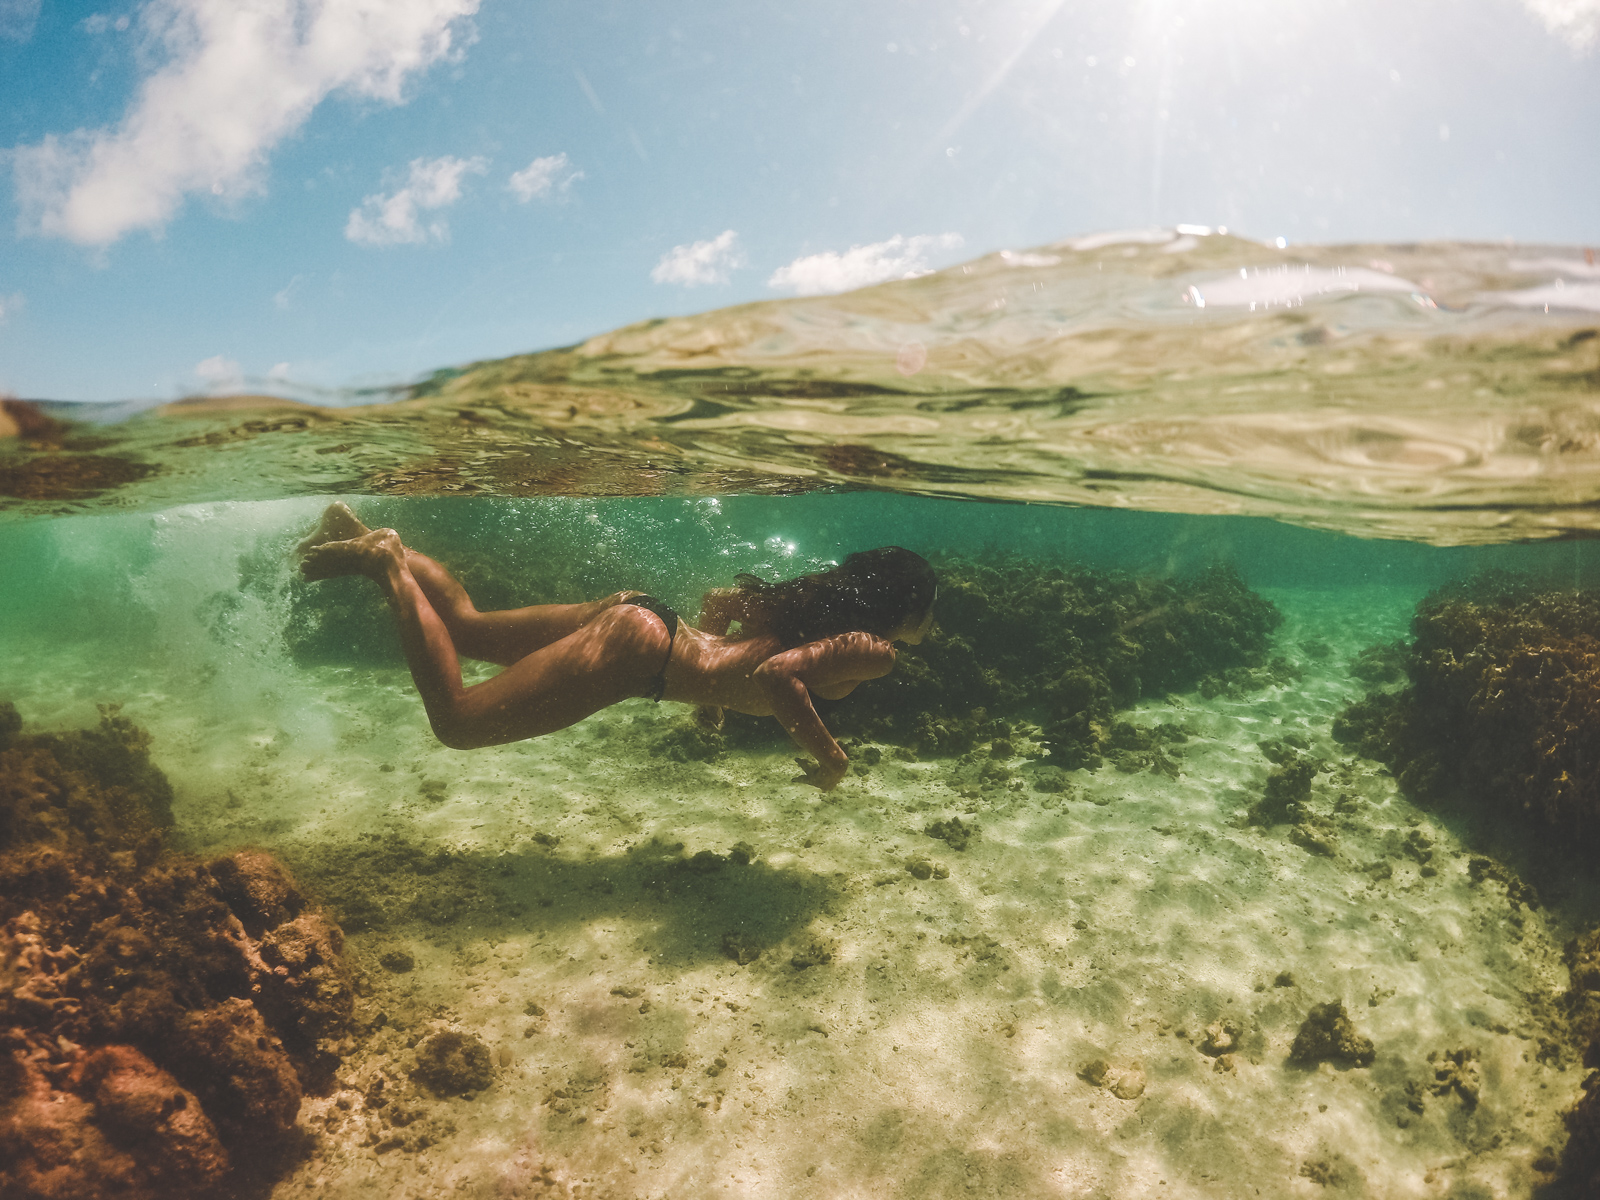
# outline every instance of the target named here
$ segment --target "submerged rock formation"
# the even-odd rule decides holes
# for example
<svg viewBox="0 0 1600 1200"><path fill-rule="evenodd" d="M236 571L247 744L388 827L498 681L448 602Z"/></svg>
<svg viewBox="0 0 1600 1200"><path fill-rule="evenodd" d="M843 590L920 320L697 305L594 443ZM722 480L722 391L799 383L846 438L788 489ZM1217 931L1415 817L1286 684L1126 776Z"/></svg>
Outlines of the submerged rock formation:
<svg viewBox="0 0 1600 1200"><path fill-rule="evenodd" d="M1333 736L1391 768L1407 793L1425 805L1469 801L1488 806L1495 816L1547 826L1592 846L1600 836L1600 736L1600 596L1562 588L1542 588L1524 579L1495 572L1435 592L1420 602L1412 623L1413 640L1402 656L1407 685L1396 692L1375 691L1343 712L1334 724Z"/></svg>
<svg viewBox="0 0 1600 1200"><path fill-rule="evenodd" d="M58 734L24 734L14 706L0 703L0 1196L23 1198L158 1197L167 1200L214 1196L243 1176L273 1173L295 1143L302 1090L322 1086L337 1063L353 1005L351 978L341 959L342 932L313 906L269 854L245 850L207 864L164 847L171 821L171 785L148 757L149 736L108 706L97 729Z"/></svg>
<svg viewBox="0 0 1600 1200"><path fill-rule="evenodd" d="M487 1088L493 1081L493 1068L488 1047L474 1034L446 1028L431 1035L421 1042L416 1051L417 1064L412 1077L441 1097L468 1095Z"/></svg>
<svg viewBox="0 0 1600 1200"><path fill-rule="evenodd" d="M1329 1062L1342 1067L1369 1067L1375 1059L1374 1043L1356 1030L1342 1003L1336 1000L1313 1007L1297 1033L1287 1059L1294 1065L1313 1067L1322 1062Z"/></svg>
<svg viewBox="0 0 1600 1200"><path fill-rule="evenodd" d="M1053 762L1065 767L1096 766L1115 751L1133 749L1119 742L1114 714L1141 699L1197 687L1211 695L1269 684L1290 669L1268 659L1269 637L1282 618L1272 604L1250 590L1231 566L1215 566L1189 578L1161 579L1080 568L1045 567L1020 559L984 563L942 557L935 630L921 646L901 648L895 672L835 703L817 705L837 732L913 747L924 755L964 753L982 741L1009 737L1012 720L1038 720Z"/></svg>

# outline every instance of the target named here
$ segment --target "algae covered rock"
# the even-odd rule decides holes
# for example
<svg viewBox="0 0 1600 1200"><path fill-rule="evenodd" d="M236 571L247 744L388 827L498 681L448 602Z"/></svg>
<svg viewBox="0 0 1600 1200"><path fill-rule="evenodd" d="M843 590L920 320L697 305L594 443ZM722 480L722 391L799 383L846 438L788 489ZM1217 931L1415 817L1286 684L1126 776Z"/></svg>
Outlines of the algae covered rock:
<svg viewBox="0 0 1600 1200"><path fill-rule="evenodd" d="M158 853L164 832L172 826L172 789L166 777L148 758L149 735L120 714L120 705L103 705L98 728L51 734L20 735L21 724L14 707L8 705L0 724L12 730L0 742L6 757L0 777L0 853L17 844L46 845L74 853L128 851L147 859Z"/></svg>
<svg viewBox="0 0 1600 1200"><path fill-rule="evenodd" d="M1425 803L1444 804L1472 800L1509 821L1547 826L1564 838L1578 838L1592 846L1600 833L1600 758L1591 749L1600 742L1600 595L1546 586L1502 573L1491 573L1435 592L1418 604L1403 662L1408 685L1397 692L1374 691L1342 712L1333 724L1334 737L1391 768L1408 794Z"/></svg>
<svg viewBox="0 0 1600 1200"><path fill-rule="evenodd" d="M676 722L650 744L651 755L663 756L671 761L685 763L693 761L708 762L717 759L727 748L726 738L720 729L710 729L692 719Z"/></svg>
<svg viewBox="0 0 1600 1200"><path fill-rule="evenodd" d="M839 945L835 939L822 935L809 935L803 938L791 957L790 964L795 970L806 970L813 966L830 964L839 951Z"/></svg>
<svg viewBox="0 0 1600 1200"><path fill-rule="evenodd" d="M22 720L19 712L13 703L9 701L0 701L0 749L4 748L20 733L22 726Z"/></svg>
<svg viewBox="0 0 1600 1200"><path fill-rule="evenodd" d="M1563 1116L1570 1138L1559 1162L1561 1175L1576 1188L1575 1195L1592 1196L1600 1193L1600 1071L1590 1073L1583 1083L1583 1094L1575 1106Z"/></svg>
<svg viewBox="0 0 1600 1200"><path fill-rule="evenodd" d="M1464 1049L1429 1052L1428 1061L1435 1075L1430 1089L1435 1096L1447 1096L1453 1092L1458 1096L1464 1108L1470 1111L1478 1105L1481 1088L1481 1082L1476 1051Z"/></svg>
<svg viewBox="0 0 1600 1200"><path fill-rule="evenodd" d="M958 817L930 822L923 831L928 837L945 842L953 851L964 852L978 833L977 823L964 824Z"/></svg>
<svg viewBox="0 0 1600 1200"><path fill-rule="evenodd" d="M935 562L941 582L934 632L919 646L902 648L894 673L837 701L818 704L834 731L913 748L923 756L964 754L984 742L1010 738L1010 723L1025 718L1038 720L1052 763L1063 768L1099 766L1113 736L1114 714L1139 700L1199 686L1203 680L1235 668L1266 667L1270 635L1282 618L1271 604L1248 589L1234 568L1220 565L1186 578L1152 578L999 557L981 562L945 556Z"/></svg>
<svg viewBox="0 0 1600 1200"><path fill-rule="evenodd" d="M1600 926L1571 939L1564 948L1571 984L1566 997L1566 1016L1573 1044L1581 1052L1584 1067L1600 1068ZM1584 1195L1600 1193L1600 1070L1591 1070L1583 1083L1583 1097L1563 1116L1570 1135L1560 1163L1561 1175Z"/></svg>
<svg viewBox="0 0 1600 1200"><path fill-rule="evenodd" d="M207 864L165 848L172 789L148 755L149 736L108 706L97 730L31 735L0 714L0 1014L0 1196L157 1197L174 1200L229 1194L248 1179L252 1188L278 1174L294 1145L302 1094L325 1080L336 1062L353 1006L353 984L340 956L342 936L268 854L245 850Z"/></svg>
<svg viewBox="0 0 1600 1200"><path fill-rule="evenodd" d="M1049 795L1058 795L1071 792L1071 785L1067 773L1059 767L1045 766L1034 772L1032 786L1035 791Z"/></svg>
<svg viewBox="0 0 1600 1200"><path fill-rule="evenodd" d="M723 954L740 966L748 965L759 960L766 948L761 941L740 930L732 930L723 934L720 944Z"/></svg>
<svg viewBox="0 0 1600 1200"><path fill-rule="evenodd" d="M1261 799L1248 811L1251 824L1266 825L1292 823L1300 817L1303 804L1310 798L1312 781L1318 772L1317 764L1306 758L1293 756L1282 759L1269 773Z"/></svg>
<svg viewBox="0 0 1600 1200"><path fill-rule="evenodd" d="M126 1200L197 1200L217 1194L230 1173L230 1158L196 1097L138 1050L120 1045L100 1047L84 1056L72 1071L69 1088L60 1091L10 1057L0 1061L0 1092L9 1098L0 1108L0 1194L20 1200L81 1200L113 1195Z"/></svg>
<svg viewBox="0 0 1600 1200"><path fill-rule="evenodd" d="M483 1090L493 1082L493 1068L489 1048L474 1034L448 1029L433 1034L422 1041L416 1049L417 1064L412 1077L442 1097L458 1096Z"/></svg>
<svg viewBox="0 0 1600 1200"><path fill-rule="evenodd" d="M383 951L380 955L379 962L383 969L391 973L398 974L408 973L415 968L416 962L414 955L407 949L403 947L393 947Z"/></svg>
<svg viewBox="0 0 1600 1200"><path fill-rule="evenodd" d="M1331 1001L1312 1008L1296 1035L1288 1057L1288 1062L1302 1066L1315 1066L1323 1061L1344 1067L1368 1067L1374 1061L1375 1053L1372 1041L1358 1033L1341 1002Z"/></svg>
<svg viewBox="0 0 1600 1200"><path fill-rule="evenodd" d="M282 866L270 855L260 850L246 849L213 862L210 867L224 898L252 936L259 936L263 931L298 916L305 906L305 900Z"/></svg>

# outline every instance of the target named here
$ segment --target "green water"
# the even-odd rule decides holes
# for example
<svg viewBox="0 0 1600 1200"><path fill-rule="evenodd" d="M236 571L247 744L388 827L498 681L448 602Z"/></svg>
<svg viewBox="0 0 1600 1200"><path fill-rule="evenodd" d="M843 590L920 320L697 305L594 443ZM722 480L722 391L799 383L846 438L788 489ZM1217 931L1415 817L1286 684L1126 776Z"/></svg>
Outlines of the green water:
<svg viewBox="0 0 1600 1200"><path fill-rule="evenodd" d="M320 1139L274 1194L372 1195L1528 1196L1544 1186L1584 1074L1572 1052L1542 1054L1550 1006L1569 986L1560 946L1600 915L1593 875L1531 831L1488 846L1484 829L1446 810L1420 810L1389 773L1331 738L1332 720L1368 688L1352 671L1363 649L1407 637L1415 605L1433 589L1493 569L1580 591L1594 587L1594 349L1581 308L1552 319L1486 295L1542 287L1536 254L1478 248L1323 248L1311 267L1437 279L1425 294L1377 283L1229 302L1218 280L1275 268L1270 247L1174 241L1050 249L1030 283L999 261L831 300L786 302L622 331L578 349L440 375L388 408L171 412L14 443L0 453L9 502L0 529L0 691L33 727L83 727L109 702L153 734L152 755L174 781L177 844L204 853L250 843L279 854L346 925L366 986L340 1084L301 1111ZM299 581L291 551L333 495L460 573L484 608L643 589L693 615L701 594L743 571L782 578L891 542L933 557L1181 580L1223 562L1283 614L1270 650L1286 667L1231 692L1142 696L1119 720L1187 731L1173 771L1081 767L1048 791L1038 728L1019 713L1002 749L941 757L852 744L859 770L827 797L795 781L792 752L774 732L695 754L685 710L631 700L545 739L464 754L434 741L374 589L363 580ZM1312 797L1334 844L1326 854L1247 818L1274 767L1261 748L1289 735L1326 764ZM471 1100L433 1097L407 1081L415 1036L448 1026L493 1048L497 1081ZM1285 1058L1312 1005L1338 999L1377 1049L1371 1067L1296 1069ZM1525 911L1467 867L1488 850L1533 873L1551 902ZM156 469L40 495L47 463L134 460ZM409 1143L365 1096L380 1073L423 1113ZM1430 1084L1438 1054L1471 1050L1474 1102ZM661 883L661 864L706 850L723 865L683 886ZM980 829L963 851L923 832L953 818Z"/></svg>
<svg viewBox="0 0 1600 1200"><path fill-rule="evenodd" d="M1432 587L1489 566L1583 584L1595 563L1585 541L1450 549L1308 531L1265 520L981 504L862 493L771 498L352 500L363 515L508 595L566 600L639 586L693 611L697 592L742 570L790 574L888 539L934 554L994 554L1173 577L1224 560L1285 614L1273 646L1302 669L1300 681L1230 698L1151 697L1125 715L1139 726L1179 722L1195 736L1178 777L1075 770L1071 802L1036 790L976 791L976 767L958 759L877 765L827 798L799 784L780 740L731 749L709 763L662 756L687 721L671 707L633 700L549 738L467 755L434 742L369 584L335 580L329 600L293 578L289 550L320 511L321 499L192 505L158 512L17 522L1 529L6 694L40 727L83 727L107 700L153 732L155 757L175 781L178 844L207 852L246 842L273 849L329 899L392 1027L466 1029L511 1056L493 1088L472 1101L421 1099L438 1144L376 1156L365 1147L382 1114L338 1110L339 1093L306 1101L324 1148L279 1187L344 1195L502 1194L541 1162L605 1195L673 1195L726 1185L733 1194L790 1195L821 1175L833 1192L1235 1196L1241 1169L1291 1189L1326 1164L1350 1194L1392 1195L1439 1164L1485 1194L1530 1195L1582 1075L1576 1065L1531 1062L1541 1029L1520 996L1564 989L1559 943L1595 913L1592 880L1563 863L1541 883L1565 896L1507 943L1507 900L1464 881L1471 832L1411 807L1384 773L1327 740L1330 719L1362 690L1346 667L1366 645L1405 636L1412 607ZM1348 769L1337 783L1365 804L1330 861L1242 820L1270 768L1256 744L1288 730ZM1372 1068L1305 1073L1282 1060L1310 1004L1342 999L1379 1053ZM1481 1057L1483 1099L1470 1111L1446 1096L1413 1115L1397 1099L1430 1053L1465 1046ZM686 897L651 891L653 854L751 847L767 875L711 880ZM1391 882L1362 873L1420 824L1448 858L1434 880L1399 859ZM404 1079L405 1037L365 1039L342 1073L358 1091L375 1072ZM1195 1049L1211 1024L1235 1021L1245 1048L1230 1073ZM931 819L976 823L981 841L960 854L917 833ZM729 929L754 929L766 956L742 967L721 952ZM787 963L810 938L832 948L832 961L800 972ZM952 878L917 882L899 864L929 854ZM393 976L376 959L398 946L419 965ZM655 1007L640 1016L612 988L643 989ZM1078 1074L1103 1059L1114 1074L1098 1089ZM582 1101L556 1112L555 1087Z"/></svg>

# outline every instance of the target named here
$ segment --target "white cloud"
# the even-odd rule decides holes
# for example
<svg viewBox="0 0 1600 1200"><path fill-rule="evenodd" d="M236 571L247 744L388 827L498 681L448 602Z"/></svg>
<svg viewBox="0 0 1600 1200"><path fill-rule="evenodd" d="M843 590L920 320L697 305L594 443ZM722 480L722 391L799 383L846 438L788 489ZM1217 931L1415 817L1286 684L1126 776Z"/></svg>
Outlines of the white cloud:
<svg viewBox="0 0 1600 1200"><path fill-rule="evenodd" d="M652 268L651 277L655 283L674 283L686 286L728 283L730 271L745 266L745 258L735 231L729 229L710 240L675 246Z"/></svg>
<svg viewBox="0 0 1600 1200"><path fill-rule="evenodd" d="M129 16L125 14L112 18L109 14L95 13L84 19L79 25L85 32L94 35L99 35L113 29L119 32L125 32L130 26L131 22Z"/></svg>
<svg viewBox="0 0 1600 1200"><path fill-rule="evenodd" d="M0 37L24 43L31 39L41 10L41 0L0 0Z"/></svg>
<svg viewBox="0 0 1600 1200"><path fill-rule="evenodd" d="M369 246L383 246L448 240L448 224L441 218L433 220L424 230L418 215L420 211L432 211L453 205L461 197L463 175L485 173L489 161L481 156L468 159L446 156L432 160L419 158L411 161L407 183L390 194L376 193L365 197L361 206L351 211L344 234L350 241Z"/></svg>
<svg viewBox="0 0 1600 1200"><path fill-rule="evenodd" d="M853 246L845 252L828 251L799 258L774 272L768 281L768 287L793 290L801 296L841 292L899 278L911 278L931 271L926 257L929 250L957 248L964 244L960 234L946 233L939 235L894 236L882 242Z"/></svg>
<svg viewBox="0 0 1600 1200"><path fill-rule="evenodd" d="M1600 39L1600 0L1524 0L1526 7L1539 17L1549 31L1560 37L1574 49L1580 51L1592 50Z"/></svg>
<svg viewBox="0 0 1600 1200"><path fill-rule="evenodd" d="M141 13L142 25L166 50L166 62L146 77L122 122L113 129L83 129L11 151L21 230L92 245L107 245L136 229L160 230L192 192L233 198L260 189L267 153L304 122L316 105L336 90L398 104L406 77L450 53L459 21L476 11L479 0L150 0Z"/></svg>
<svg viewBox="0 0 1600 1200"><path fill-rule="evenodd" d="M287 311L293 306L294 299L305 277L300 274L295 274L283 288L274 294L273 298L274 306L280 310Z"/></svg>
<svg viewBox="0 0 1600 1200"><path fill-rule="evenodd" d="M289 377L290 371L290 362L284 361L273 365L267 373L266 377L269 381L280 382L286 381Z"/></svg>
<svg viewBox="0 0 1600 1200"><path fill-rule="evenodd" d="M585 178L584 171L570 169L569 157L563 152L552 156L535 158L525 170L513 173L509 178L508 187L522 203L549 197L552 193L565 194L576 181Z"/></svg>
<svg viewBox="0 0 1600 1200"><path fill-rule="evenodd" d="M12 293L8 295L0 295L0 324L4 324L11 318L21 312L25 305L25 296L21 293Z"/></svg>
<svg viewBox="0 0 1600 1200"><path fill-rule="evenodd" d="M200 379L208 392L217 392L240 389L243 385L243 371L240 363L222 355L216 355L198 362L193 369L193 374Z"/></svg>

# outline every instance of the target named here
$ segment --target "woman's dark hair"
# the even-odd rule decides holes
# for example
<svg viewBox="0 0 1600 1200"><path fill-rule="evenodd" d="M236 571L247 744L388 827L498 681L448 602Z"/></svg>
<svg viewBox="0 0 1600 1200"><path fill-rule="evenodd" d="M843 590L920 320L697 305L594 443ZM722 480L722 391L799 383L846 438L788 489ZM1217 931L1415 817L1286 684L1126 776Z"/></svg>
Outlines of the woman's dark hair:
<svg viewBox="0 0 1600 1200"><path fill-rule="evenodd" d="M851 554L837 567L772 584L748 573L736 576L739 589L748 599L753 622L792 646L841 633L860 631L887 638L912 619L930 611L937 591L937 577L929 563L916 553L895 545Z"/></svg>

